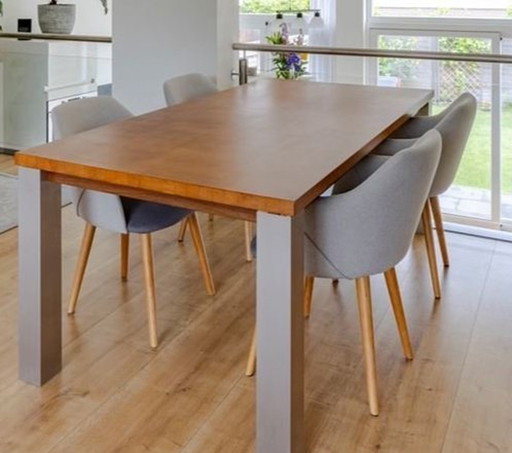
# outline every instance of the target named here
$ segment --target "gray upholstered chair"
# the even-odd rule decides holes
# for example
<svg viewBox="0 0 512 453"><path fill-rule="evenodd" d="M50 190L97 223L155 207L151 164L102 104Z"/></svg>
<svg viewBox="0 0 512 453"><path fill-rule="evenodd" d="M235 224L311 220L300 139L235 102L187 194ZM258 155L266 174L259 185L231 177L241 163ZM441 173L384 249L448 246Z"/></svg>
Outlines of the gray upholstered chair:
<svg viewBox="0 0 512 453"><path fill-rule="evenodd" d="M205 96L217 92L217 89L214 83L205 75L197 73L192 73L172 78L164 82L163 89L167 104L169 106L175 105Z"/></svg>
<svg viewBox="0 0 512 453"><path fill-rule="evenodd" d="M164 82L163 88L166 101L168 106L172 106L206 96L217 92L217 89L213 82L205 75L197 73L192 73L172 78ZM250 244L253 234L253 224L247 220L245 223L245 252L247 261L252 261L253 257ZM179 231L178 240L182 242L186 232L187 223L182 223ZM210 215L210 221L214 217Z"/></svg>
<svg viewBox="0 0 512 453"><path fill-rule="evenodd" d="M384 159L381 166L369 166L363 162L359 171L366 176L362 183L347 192L319 198L307 208L305 218L305 267L306 283L315 277L354 280L356 284L366 368L367 387L371 415L379 414L373 326L369 276L384 273L405 356L412 360L413 355L396 274L395 267L406 254L412 240L439 161L441 149L441 138L438 132L430 131L408 148L388 159ZM247 372L255 371L255 342L253 342Z"/></svg>
<svg viewBox="0 0 512 453"><path fill-rule="evenodd" d="M94 236L97 226L121 234L121 276L124 281L127 277L128 267L129 233L135 233L140 235L142 245L150 342L151 347L157 347L158 341L156 322L156 303L151 233L171 226L185 219L189 225L200 261L208 293L214 295L215 289L203 243L199 225L195 213L187 209L133 199L97 191L71 188L71 192L77 215L87 221L74 278L68 310L68 314L74 314ZM63 138L117 121L129 118L133 115L117 101L107 95L68 102L57 107L51 112L54 128L54 139Z"/></svg>
<svg viewBox="0 0 512 453"><path fill-rule="evenodd" d="M432 216L433 216L444 266L449 266L449 257L445 237L439 200L439 196L449 188L455 178L476 114L477 102L474 96L469 93L464 93L442 112L433 116L420 116L412 118L394 134L392 138L385 141L375 150L375 154L389 156L409 146L419 137L429 130L434 128L441 133L443 143L440 163L432 185L423 215L424 219L424 231L435 298L441 297L441 289L438 273L432 227Z"/></svg>

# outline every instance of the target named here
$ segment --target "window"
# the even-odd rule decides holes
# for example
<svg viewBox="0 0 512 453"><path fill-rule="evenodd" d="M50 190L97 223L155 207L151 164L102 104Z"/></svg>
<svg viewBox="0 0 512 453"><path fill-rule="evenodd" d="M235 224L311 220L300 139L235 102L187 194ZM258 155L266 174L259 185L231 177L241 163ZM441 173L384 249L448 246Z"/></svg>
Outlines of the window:
<svg viewBox="0 0 512 453"><path fill-rule="evenodd" d="M373 0L372 10L373 16L390 17L425 17L465 18L512 19L512 0L410 0L406 2L402 0Z"/></svg>
<svg viewBox="0 0 512 453"><path fill-rule="evenodd" d="M502 139L501 137L502 149L501 155L502 163L501 175L502 189L502 201L501 199L502 218L504 222L512 222L512 65L504 65L502 69L502 110L501 123ZM503 54L512 54L512 38L502 40Z"/></svg>
<svg viewBox="0 0 512 453"><path fill-rule="evenodd" d="M437 112L450 102L462 91L471 91L478 98L478 112L473 130L452 188L440 200L449 221L512 231L512 124L512 90L510 80L512 65L505 65L382 58L367 62L367 80L381 85L431 88L434 92L433 113ZM512 0L376 0L368 0L368 37L371 47L396 50L507 54L512 54Z"/></svg>
<svg viewBox="0 0 512 453"><path fill-rule="evenodd" d="M285 10L308 9L310 6L310 0L240 0L240 13L274 13L278 10Z"/></svg>
<svg viewBox="0 0 512 453"><path fill-rule="evenodd" d="M479 107L473 130L465 151L454 185L441 199L442 206L445 213L488 220L492 220L491 185L493 142L492 123L493 97L496 88L493 84L493 69L491 64L472 63L449 61L438 61L382 58L378 61L377 69L378 85L433 89L434 93L432 108L434 114L442 110L464 92L468 91L477 97ZM378 47L383 49L419 51L433 51L471 53L491 53L493 42L491 38L474 36L441 35L432 33L421 35L394 34L390 31L378 34Z"/></svg>
<svg viewBox="0 0 512 453"><path fill-rule="evenodd" d="M240 34L239 38L241 42L256 43L268 43L268 37L279 30L278 25L283 19L288 26L291 42L300 42L308 44L310 36L308 27L302 27L297 24L297 12L309 10L311 6L311 0L239 0L240 10ZM248 71L250 75L263 74L274 76L275 66L272 54L248 51L244 53L248 61ZM304 12L304 20L308 23L314 14L310 11L308 13ZM284 18L276 19L276 11L282 11Z"/></svg>

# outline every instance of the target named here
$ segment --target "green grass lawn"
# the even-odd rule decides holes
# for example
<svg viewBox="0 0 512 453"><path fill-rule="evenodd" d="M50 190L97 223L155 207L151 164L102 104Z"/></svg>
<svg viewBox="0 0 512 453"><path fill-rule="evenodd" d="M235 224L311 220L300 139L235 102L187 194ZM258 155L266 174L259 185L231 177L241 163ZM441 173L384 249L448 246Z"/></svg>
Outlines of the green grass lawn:
<svg viewBox="0 0 512 453"><path fill-rule="evenodd" d="M491 111L478 110L473 129L455 180L455 185L467 186L477 188L490 189L491 171ZM503 108L502 119L502 184L504 192L512 193L512 104ZM434 108L434 112L439 109Z"/></svg>

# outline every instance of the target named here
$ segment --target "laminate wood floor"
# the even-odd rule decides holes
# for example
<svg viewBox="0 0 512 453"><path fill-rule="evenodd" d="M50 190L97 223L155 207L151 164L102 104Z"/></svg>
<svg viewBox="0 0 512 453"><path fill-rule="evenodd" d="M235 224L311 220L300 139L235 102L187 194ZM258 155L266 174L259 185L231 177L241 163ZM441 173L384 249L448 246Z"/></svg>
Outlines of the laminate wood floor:
<svg viewBox="0 0 512 453"><path fill-rule="evenodd" d="M40 389L17 381L17 229L0 236L0 453L208 452L237 453L254 451L254 379L243 376L254 320L254 265L244 262L243 222L217 217L211 223L202 215L202 227L218 292L215 297L207 297L190 237L182 244L177 244L177 228L156 234L155 241L160 348L153 352L148 344L141 262L138 240L132 242L129 281L120 282L117 236L99 231L75 317L67 317L63 303L64 372ZM442 274L444 298L434 302L421 237L398 268L412 340L417 355L412 363L404 360L382 277L372 277L381 415L376 418L369 416L354 285L344 281L335 289L329 281L319 281L315 288L312 315L306 326L306 422L308 451L322 453L347 452L416 452L471 453L512 451L512 244L449 234L452 266ZM70 208L63 208L64 295L68 294L83 225Z"/></svg>

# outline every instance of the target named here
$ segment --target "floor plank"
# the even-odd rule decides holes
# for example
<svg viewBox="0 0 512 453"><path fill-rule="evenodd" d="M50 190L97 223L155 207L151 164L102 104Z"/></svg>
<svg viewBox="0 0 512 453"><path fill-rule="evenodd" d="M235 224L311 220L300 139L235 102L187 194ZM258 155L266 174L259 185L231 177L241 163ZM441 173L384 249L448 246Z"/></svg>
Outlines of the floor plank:
<svg viewBox="0 0 512 453"><path fill-rule="evenodd" d="M510 273L512 258L512 243L498 243L496 249L488 279L481 297L481 302L464 368L445 442L443 452L462 451L470 453L485 452L512 452L512 362L510 358L512 354L512 279Z"/></svg>

